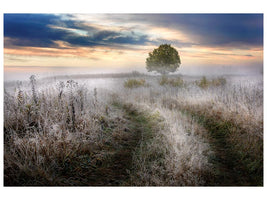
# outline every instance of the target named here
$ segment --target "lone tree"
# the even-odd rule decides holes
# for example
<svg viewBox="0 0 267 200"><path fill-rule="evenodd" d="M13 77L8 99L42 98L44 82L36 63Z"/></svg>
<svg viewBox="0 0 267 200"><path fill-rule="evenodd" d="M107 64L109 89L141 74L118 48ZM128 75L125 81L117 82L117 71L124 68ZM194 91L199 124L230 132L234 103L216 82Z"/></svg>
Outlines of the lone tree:
<svg viewBox="0 0 267 200"><path fill-rule="evenodd" d="M166 44L162 44L157 48L153 50L154 51L149 53L149 57L146 60L146 67L148 71L148 72L155 71L163 75L167 74L171 72L175 72L179 67L181 63L180 57L177 50L170 45Z"/></svg>

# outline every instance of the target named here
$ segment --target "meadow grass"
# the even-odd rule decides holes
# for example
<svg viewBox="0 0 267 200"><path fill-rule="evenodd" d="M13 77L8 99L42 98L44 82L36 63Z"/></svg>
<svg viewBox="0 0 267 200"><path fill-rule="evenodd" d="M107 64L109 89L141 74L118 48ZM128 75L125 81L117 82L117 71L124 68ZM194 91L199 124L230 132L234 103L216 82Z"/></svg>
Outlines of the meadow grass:
<svg viewBox="0 0 267 200"><path fill-rule="evenodd" d="M148 88L139 89L126 94L127 99L149 107L153 107L162 110L161 106L168 109L171 113L180 111L193 120L203 126L207 131L206 137L209 142L214 155L209 157L209 163L213 165L215 173L211 173L208 177L206 184L213 185L236 185L259 186L263 186L263 92L261 83L247 82L227 83L219 77L206 82L210 84L206 87L200 87L192 83L187 84L187 87L177 89L164 87ZM165 117L169 123L171 118ZM182 134L177 131L177 135ZM186 155L186 151L182 153ZM190 112L190 115L185 114ZM177 122L173 122L172 125Z"/></svg>
<svg viewBox="0 0 267 200"><path fill-rule="evenodd" d="M92 87L91 81L85 80L68 80L52 83L43 87L32 76L30 89L18 83L15 92L5 91L4 98L4 182L5 186L14 185L115 185L160 186L241 185L254 185L261 186L263 182L263 91L261 82L241 82L237 83L225 78L202 79L198 82L170 77L162 78L142 77L142 79L116 79L113 84L103 88Z"/></svg>

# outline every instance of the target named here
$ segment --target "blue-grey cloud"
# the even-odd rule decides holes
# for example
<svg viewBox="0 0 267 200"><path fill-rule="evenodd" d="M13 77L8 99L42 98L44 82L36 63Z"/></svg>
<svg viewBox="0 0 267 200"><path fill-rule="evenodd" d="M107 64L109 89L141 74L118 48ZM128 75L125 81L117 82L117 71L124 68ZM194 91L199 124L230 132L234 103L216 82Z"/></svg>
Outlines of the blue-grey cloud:
<svg viewBox="0 0 267 200"><path fill-rule="evenodd" d="M72 46L89 46L87 47L96 46L116 46L124 44L136 45L139 44L144 44L149 41L147 35L136 35L132 32L127 33L112 31L105 31L97 29L89 25L85 25L82 21L66 20L62 20L61 15L41 14L4 14L4 36L10 39L8 43L5 43L5 47L16 46L46 47L58 47L55 41L61 41L68 42ZM74 29L89 32L88 36L80 35L69 29ZM55 28L55 26L59 27L61 28Z"/></svg>
<svg viewBox="0 0 267 200"><path fill-rule="evenodd" d="M136 34L134 28L130 28L126 31L101 30L83 21L76 20L70 15L64 15L40 14L4 14L4 36L10 39L8 42L5 42L5 47L17 46L50 47L54 47L59 48L54 41L62 41L67 42L72 46L94 47L95 46L108 46L116 48L121 47L126 48L124 44L128 44L130 49L135 45L147 45L149 44L158 45L162 43L168 43L180 46L179 47L196 45L215 46L229 46L239 48L248 48L251 46L263 46L263 14L108 14L107 18L123 24L131 22L146 24L153 26L171 28L181 31L195 39L194 41L185 43L178 38L174 41L170 41L160 38L150 40L148 35L144 34ZM89 35L80 35L69 29L85 31ZM55 28L52 26L61 27L61 29Z"/></svg>
<svg viewBox="0 0 267 200"><path fill-rule="evenodd" d="M4 14L4 36L12 39L13 45L20 46L28 46L47 47L55 45L53 41L58 39L64 36L64 31L56 30L55 31L47 26L47 25L55 23L53 22L59 18L53 15L28 14L27 14Z"/></svg>
<svg viewBox="0 0 267 200"><path fill-rule="evenodd" d="M263 14L131 14L126 17L122 17L122 16L118 14L116 15L108 15L109 18L118 21L125 23L128 21L144 23L155 26L160 27L164 27L176 29L181 31L189 35L197 37L199 45L217 46L228 45L234 45L238 46L247 45L252 45L263 46Z"/></svg>

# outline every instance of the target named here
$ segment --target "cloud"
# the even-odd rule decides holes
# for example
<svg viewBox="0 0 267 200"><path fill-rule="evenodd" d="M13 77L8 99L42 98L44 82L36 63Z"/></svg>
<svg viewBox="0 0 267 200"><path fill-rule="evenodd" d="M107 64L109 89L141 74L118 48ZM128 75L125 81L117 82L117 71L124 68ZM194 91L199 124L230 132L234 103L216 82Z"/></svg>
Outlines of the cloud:
<svg viewBox="0 0 267 200"><path fill-rule="evenodd" d="M64 36L67 32L60 30L55 30L48 27L48 25L54 23L55 20L58 20L58 16L51 15L29 14L4 14L4 36L12 39L10 45L21 46L47 47L51 47L55 45L53 41L58 40Z"/></svg>
<svg viewBox="0 0 267 200"><path fill-rule="evenodd" d="M43 14L4 14L4 35L6 39L5 47L19 46L24 47L50 47L59 48L57 41L61 41L69 43L70 46L90 47L99 46L113 46L124 44L136 45L140 44L144 44L149 41L147 35L137 35L130 31L126 32L120 31L113 31L101 30L89 25L82 21L69 20L59 15ZM83 35L79 34L81 32L87 32L87 35Z"/></svg>
<svg viewBox="0 0 267 200"><path fill-rule="evenodd" d="M246 45L263 46L263 14L132 14L122 17L118 15L107 15L111 20L115 20L122 23L126 23L129 21L157 27L165 27L174 29L179 30L191 36L191 38L196 40L199 45L216 46L242 46Z"/></svg>
<svg viewBox="0 0 267 200"><path fill-rule="evenodd" d="M9 40L5 43L5 47L19 46L44 47L50 47L59 48L57 41L67 42L71 46L91 47L102 46L107 46L116 48L124 44L133 45L158 45L161 43L169 43L174 44L180 47L189 47L193 45L206 46L220 46L241 48L245 49L251 46L263 46L263 14L106 14L94 15L94 19L98 17L105 21L106 25L111 20L113 25L108 27L108 30L95 26L96 21L93 23L84 19L80 20L73 15L33 14L4 14L4 36ZM182 39L167 40L159 35L158 38L150 39L149 27L163 27L179 31L189 36L193 40L184 42ZM142 33L135 33L135 27L142 25L146 34ZM128 28L119 30L114 28L116 23L122 27ZM130 23L134 26L131 28L127 25Z"/></svg>
<svg viewBox="0 0 267 200"><path fill-rule="evenodd" d="M161 44L170 44L176 46L180 48L185 47L191 47L198 44L191 42L184 42L181 40L169 40L162 38L156 38L158 39L151 40L150 43L151 44L158 46Z"/></svg>

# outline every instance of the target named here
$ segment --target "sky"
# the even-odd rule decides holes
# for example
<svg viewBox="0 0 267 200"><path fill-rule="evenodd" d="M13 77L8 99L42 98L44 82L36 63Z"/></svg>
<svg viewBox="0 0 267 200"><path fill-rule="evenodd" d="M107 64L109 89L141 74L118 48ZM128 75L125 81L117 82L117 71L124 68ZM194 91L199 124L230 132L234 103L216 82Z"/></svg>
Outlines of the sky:
<svg viewBox="0 0 267 200"><path fill-rule="evenodd" d="M131 71L135 70L146 73L145 64L148 53L162 44L170 44L177 49L181 58L181 65L177 73L202 75L207 73L222 74L230 73L237 74L253 74L262 73L263 63L263 14L258 14L4 14L4 74L5 80L9 80L26 77L32 74L54 75L61 74L100 73L111 73Z"/></svg>

